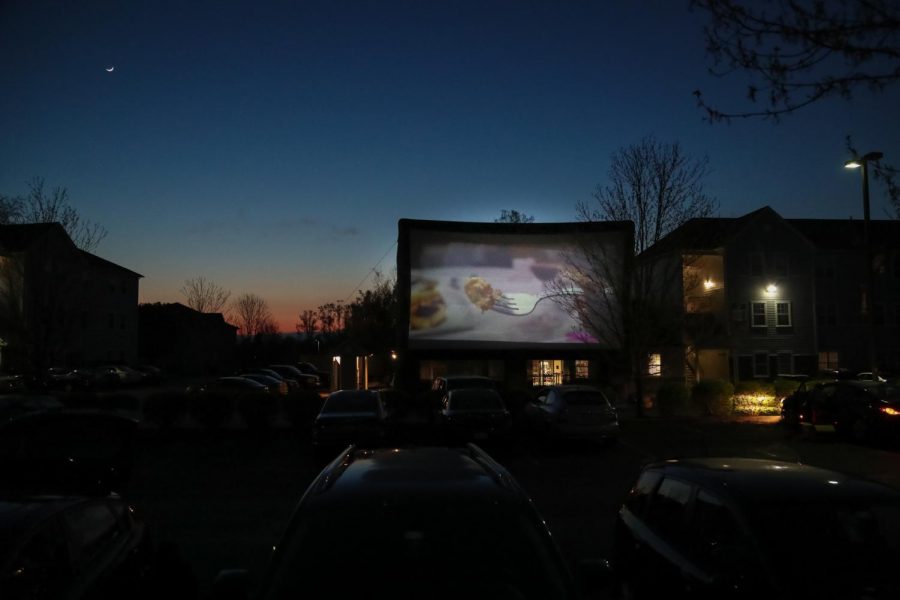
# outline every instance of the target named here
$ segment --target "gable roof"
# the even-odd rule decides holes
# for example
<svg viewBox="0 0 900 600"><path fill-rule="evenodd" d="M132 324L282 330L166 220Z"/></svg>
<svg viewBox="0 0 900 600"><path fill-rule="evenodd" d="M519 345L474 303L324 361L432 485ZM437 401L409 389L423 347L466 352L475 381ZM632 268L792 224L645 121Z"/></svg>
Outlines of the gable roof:
<svg viewBox="0 0 900 600"><path fill-rule="evenodd" d="M52 223L14 224L0 225L0 246L3 250L16 252L26 250L37 240L47 235L61 235L72 243L70 238L61 224L54 222Z"/></svg>
<svg viewBox="0 0 900 600"><path fill-rule="evenodd" d="M89 263L103 268L116 269L138 278L142 278L144 276L122 266L102 258L98 256L83 250L78 250Z"/></svg>
<svg viewBox="0 0 900 600"><path fill-rule="evenodd" d="M673 252L682 252L686 250L712 250L723 246L752 221L765 216L773 216L781 220L781 216L767 205L757 210L739 217L733 218L710 217L690 219L661 239L641 254L642 258L650 257Z"/></svg>

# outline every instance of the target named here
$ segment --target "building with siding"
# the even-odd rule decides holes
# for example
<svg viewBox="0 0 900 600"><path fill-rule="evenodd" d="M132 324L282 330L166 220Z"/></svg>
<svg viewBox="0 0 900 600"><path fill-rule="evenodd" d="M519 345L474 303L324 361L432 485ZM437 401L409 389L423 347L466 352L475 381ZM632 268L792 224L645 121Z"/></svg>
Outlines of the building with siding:
<svg viewBox="0 0 900 600"><path fill-rule="evenodd" d="M680 308L680 330L669 345L656 348L648 358L648 378L697 380L712 377L735 380L770 379L785 373L815 374L818 370L845 368L852 371L869 370L869 348L880 370L900 373L900 344L896 341L900 328L900 222L880 220L869 223L873 274L871 326L865 313L866 259L862 220L784 219L768 206L737 218L691 219L644 253L638 261L680 261L682 273L680 288L669 295Z"/></svg>

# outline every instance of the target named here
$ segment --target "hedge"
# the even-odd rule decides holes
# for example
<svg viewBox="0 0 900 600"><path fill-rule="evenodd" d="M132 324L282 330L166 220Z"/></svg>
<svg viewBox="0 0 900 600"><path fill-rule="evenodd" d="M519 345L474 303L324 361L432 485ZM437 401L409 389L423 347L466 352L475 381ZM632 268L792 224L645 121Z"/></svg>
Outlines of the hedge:
<svg viewBox="0 0 900 600"><path fill-rule="evenodd" d="M704 415L726 416L732 413L733 407L734 386L728 380L714 379L705 379L698 382L691 391L691 399L695 410Z"/></svg>

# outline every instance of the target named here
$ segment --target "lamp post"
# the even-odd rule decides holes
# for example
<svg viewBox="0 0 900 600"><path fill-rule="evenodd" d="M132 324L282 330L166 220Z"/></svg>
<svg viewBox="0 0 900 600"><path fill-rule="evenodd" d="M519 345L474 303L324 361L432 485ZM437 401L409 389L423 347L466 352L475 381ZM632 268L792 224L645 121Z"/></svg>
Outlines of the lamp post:
<svg viewBox="0 0 900 600"><path fill-rule="evenodd" d="M875 355L873 301L872 297L874 284L872 265L872 259L870 235L870 211L868 173L868 163L880 160L883 156L883 152L870 152L860 157L856 157L846 162L844 166L850 169L862 168L862 184L864 216L864 228L863 235L865 258L865 274L866 280L864 305L868 342L868 360L870 369L873 373L877 373Z"/></svg>

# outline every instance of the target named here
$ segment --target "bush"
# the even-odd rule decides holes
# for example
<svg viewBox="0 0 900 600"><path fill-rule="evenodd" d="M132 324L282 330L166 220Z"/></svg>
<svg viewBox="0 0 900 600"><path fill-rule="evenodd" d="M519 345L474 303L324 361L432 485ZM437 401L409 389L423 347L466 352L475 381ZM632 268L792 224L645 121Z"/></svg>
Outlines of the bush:
<svg viewBox="0 0 900 600"><path fill-rule="evenodd" d="M668 382L661 385L656 394L656 404L661 415L664 416L673 416L687 413L688 408L688 403L690 396L689 390L684 384L675 382Z"/></svg>
<svg viewBox="0 0 900 600"><path fill-rule="evenodd" d="M694 408L703 415L726 416L732 414L733 406L734 387L728 380L714 379L705 379L698 382L691 391L691 398Z"/></svg>
<svg viewBox="0 0 900 600"><path fill-rule="evenodd" d="M735 387L734 410L735 414L756 415L775 415L780 414L780 405L776 396L776 385L770 382L750 380L738 382Z"/></svg>
<svg viewBox="0 0 900 600"><path fill-rule="evenodd" d="M187 409L187 399L184 393L176 392L164 392L150 395L143 401L143 415L146 420L162 428L166 428L170 427L175 423L179 416L185 413Z"/></svg>

